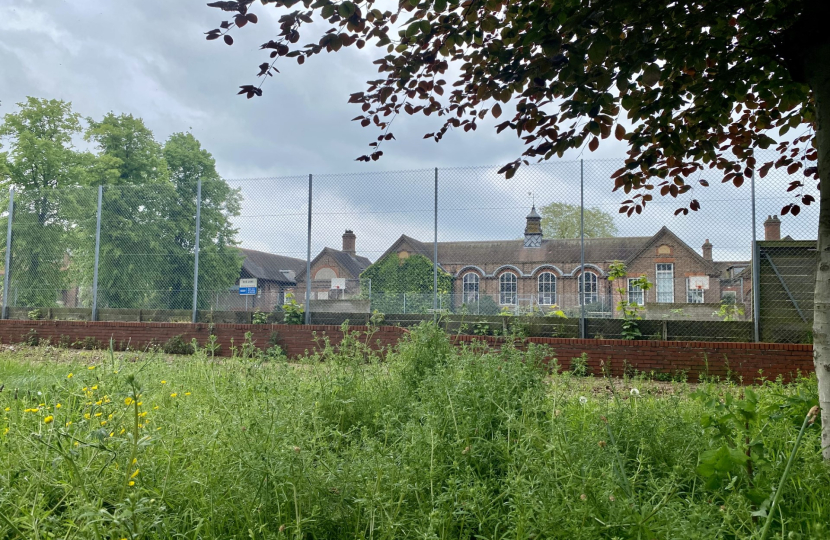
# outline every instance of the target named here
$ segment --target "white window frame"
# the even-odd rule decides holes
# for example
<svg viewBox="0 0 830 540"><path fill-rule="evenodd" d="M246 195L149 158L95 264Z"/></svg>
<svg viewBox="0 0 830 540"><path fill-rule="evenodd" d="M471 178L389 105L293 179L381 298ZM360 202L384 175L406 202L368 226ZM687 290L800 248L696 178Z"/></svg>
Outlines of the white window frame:
<svg viewBox="0 0 830 540"><path fill-rule="evenodd" d="M462 293L463 303L474 302L479 302L480 284L480 278L476 272L467 272L462 279Z"/></svg>
<svg viewBox="0 0 830 540"><path fill-rule="evenodd" d="M500 305L517 305L518 289L518 277L514 272L503 272L499 277L499 301Z"/></svg>
<svg viewBox="0 0 830 540"><path fill-rule="evenodd" d="M657 263L655 267L655 281L656 301L659 303L674 303L674 263ZM670 286L670 290L666 291L661 287L668 283Z"/></svg>
<svg viewBox="0 0 830 540"><path fill-rule="evenodd" d="M644 306L645 302L645 291L642 290L640 286L633 284L640 279L638 278L628 278L627 283L627 287L628 301L631 303L635 303L640 306Z"/></svg>
<svg viewBox="0 0 830 540"><path fill-rule="evenodd" d="M686 303L700 304L704 303L704 290L695 288L691 290L689 286L690 280L687 276L686 281Z"/></svg>
<svg viewBox="0 0 830 540"><path fill-rule="evenodd" d="M539 274L537 278L538 304L548 306L556 304L556 292L557 282L556 275L552 272L546 271Z"/></svg>
<svg viewBox="0 0 830 540"><path fill-rule="evenodd" d="M580 274L579 281L579 296L582 301L582 305L587 305L599 302L598 287L598 277L596 273L587 271L583 274ZM591 276L587 281L587 290L585 290L585 276Z"/></svg>

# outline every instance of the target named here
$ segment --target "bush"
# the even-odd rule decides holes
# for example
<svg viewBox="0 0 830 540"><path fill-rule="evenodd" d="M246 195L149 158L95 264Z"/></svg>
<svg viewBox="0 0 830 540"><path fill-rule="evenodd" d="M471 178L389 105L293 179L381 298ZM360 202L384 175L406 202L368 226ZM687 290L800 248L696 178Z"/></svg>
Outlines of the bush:
<svg viewBox="0 0 830 540"><path fill-rule="evenodd" d="M176 335L167 340L162 347L162 351L167 354L184 355L192 355L194 352L194 348L192 344L185 341L182 335Z"/></svg>

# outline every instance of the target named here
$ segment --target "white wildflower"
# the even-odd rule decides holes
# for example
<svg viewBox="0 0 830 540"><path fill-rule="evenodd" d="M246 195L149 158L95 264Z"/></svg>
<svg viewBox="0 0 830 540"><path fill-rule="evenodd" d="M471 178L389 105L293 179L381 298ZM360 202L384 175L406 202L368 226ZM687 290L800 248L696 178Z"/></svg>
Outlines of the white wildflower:
<svg viewBox="0 0 830 540"><path fill-rule="evenodd" d="M588 400L587 397L583 396L580 396L579 400L580 404L584 405L586 404Z"/></svg>
<svg viewBox="0 0 830 540"><path fill-rule="evenodd" d="M638 397L640 394L639 390L636 388L632 388L630 391L631 396Z"/></svg>

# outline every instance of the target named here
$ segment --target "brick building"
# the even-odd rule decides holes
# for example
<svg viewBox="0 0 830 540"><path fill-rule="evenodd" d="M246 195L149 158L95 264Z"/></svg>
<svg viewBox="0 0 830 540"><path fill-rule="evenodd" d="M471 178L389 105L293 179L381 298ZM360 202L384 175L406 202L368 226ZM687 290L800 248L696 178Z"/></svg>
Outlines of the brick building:
<svg viewBox="0 0 830 540"><path fill-rule="evenodd" d="M455 308L464 303L473 309L485 298L501 307L516 308L535 305L544 310L555 305L565 309L578 307L582 296L590 314L594 316L614 316L614 307L620 298L616 290L619 286L608 281L609 266L616 261L624 262L628 270L628 281L624 286L628 298L642 305L649 305L648 311L668 316L671 310L689 308L688 304L711 304L700 308L701 313L711 318L712 306L721 302L721 279L728 268L712 259L712 244L706 241L699 253L664 226L652 236L603 238L586 238L584 250L585 273L582 277L581 244L579 239L544 239L540 217L534 207L526 218L524 239L512 240L438 243L438 262L442 269L454 277L452 303ZM433 245L402 235L380 258L393 255L404 258L416 253L433 259ZM643 274L655 285L648 291L641 291L631 282ZM727 265L730 270L748 266L746 262L732 262Z"/></svg>

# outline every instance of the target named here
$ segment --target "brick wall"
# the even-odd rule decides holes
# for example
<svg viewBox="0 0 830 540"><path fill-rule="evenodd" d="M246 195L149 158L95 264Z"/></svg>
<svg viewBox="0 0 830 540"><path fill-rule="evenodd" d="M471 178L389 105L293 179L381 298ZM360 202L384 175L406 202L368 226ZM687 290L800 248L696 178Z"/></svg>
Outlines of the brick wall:
<svg viewBox="0 0 830 540"><path fill-rule="evenodd" d="M603 363L615 376L621 376L627 368L647 372L673 373L685 370L689 381L696 382L701 374L724 377L729 373L748 382L758 378L760 369L764 378L773 379L780 375L789 378L799 372L806 374L813 372L812 345L797 344L749 343L720 343L677 341L639 341L551 338L530 338L526 341L551 346L561 366L567 370L572 358L587 352L589 364L595 373L600 373ZM40 339L49 339L56 344L64 335L74 342L92 336L106 346L112 337L119 350L129 346L140 349L151 343L161 345L173 336L181 335L187 343L193 338L203 345L210 334L211 326L206 324L113 322L0 320L0 340L7 344L25 341L27 334L34 329ZM218 354L230 355L231 338L238 347L244 340L245 332L250 332L258 347L266 348L273 333L277 342L291 357L314 351L326 336L332 344L338 344L342 338L340 327L331 325L311 325L305 326L269 325L215 324L213 330L222 348ZM372 345L393 346L408 330L389 326L379 328L372 339ZM505 338L455 335L451 338L458 346L478 341L499 348ZM366 331L366 326L353 326L353 331Z"/></svg>

